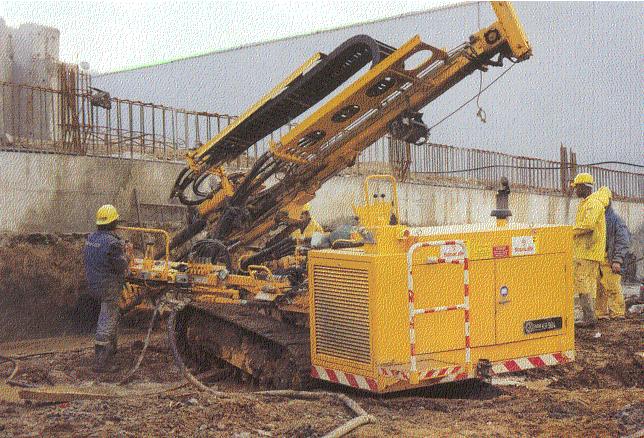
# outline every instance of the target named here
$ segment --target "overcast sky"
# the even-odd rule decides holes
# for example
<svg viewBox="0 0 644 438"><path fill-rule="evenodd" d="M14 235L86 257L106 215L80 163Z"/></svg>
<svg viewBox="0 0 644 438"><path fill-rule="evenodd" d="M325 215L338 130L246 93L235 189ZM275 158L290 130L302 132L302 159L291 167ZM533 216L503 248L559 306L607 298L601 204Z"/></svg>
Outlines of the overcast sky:
<svg viewBox="0 0 644 438"><path fill-rule="evenodd" d="M239 0L235 1L145 2L87 1L35 2L17 2L0 1L0 15L12 28L28 22L56 27L61 31L60 44L60 57L62 61L74 63L87 62L93 72L108 72L251 43L285 37L442 6L458 2L451 0L354 0L350 1L328 0Z"/></svg>

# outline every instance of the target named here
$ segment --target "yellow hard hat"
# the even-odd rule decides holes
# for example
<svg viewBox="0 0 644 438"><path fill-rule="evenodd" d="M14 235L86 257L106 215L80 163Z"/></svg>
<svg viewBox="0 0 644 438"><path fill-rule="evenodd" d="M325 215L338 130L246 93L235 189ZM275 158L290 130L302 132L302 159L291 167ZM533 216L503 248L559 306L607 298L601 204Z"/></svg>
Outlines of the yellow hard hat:
<svg viewBox="0 0 644 438"><path fill-rule="evenodd" d="M96 225L106 225L111 223L119 219L119 215L115 207L111 204L102 205L98 210L96 214Z"/></svg>
<svg viewBox="0 0 644 438"><path fill-rule="evenodd" d="M575 176L572 186L574 187L580 184L584 184L593 185L594 183L594 179L592 175L588 173L580 173Z"/></svg>
<svg viewBox="0 0 644 438"><path fill-rule="evenodd" d="M302 208L302 212L310 212L311 208L311 207L310 203L307 202Z"/></svg>

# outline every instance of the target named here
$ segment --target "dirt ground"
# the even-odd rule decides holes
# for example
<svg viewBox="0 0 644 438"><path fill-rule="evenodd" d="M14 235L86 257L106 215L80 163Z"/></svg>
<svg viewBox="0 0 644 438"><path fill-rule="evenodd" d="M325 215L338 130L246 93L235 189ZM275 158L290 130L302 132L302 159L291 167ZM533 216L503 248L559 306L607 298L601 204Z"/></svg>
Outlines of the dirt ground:
<svg viewBox="0 0 644 438"><path fill-rule="evenodd" d="M579 330L577 334L577 360L571 364L515 374L496 381L492 384L477 381L449 384L421 390L385 396L375 396L338 386L321 384L316 389L346 393L377 419L377 423L358 428L352 435L369 437L394 436L628 436L644 430L644 381L643 362L634 353L643 350L644 329L641 318L630 315L626 321L603 322L596 330ZM208 382L221 391L240 393L246 396L221 399L186 386L167 390L167 385L183 381L174 367L163 330L159 328L154 334L140 369L126 387L126 396L104 400L82 400L63 403L26 403L22 401L0 401L0 436L235 436L239 437L274 436L297 437L321 436L352 417L346 407L333 398L311 401L252 395L258 388L238 374L224 371L217 381ZM72 385L114 388L132 366L143 346L144 332L131 330L123 338L116 360L120 370L99 376L91 371L92 353L90 336L63 339L58 342L75 351L22 358L14 381L25 386ZM0 350L8 354L30 353L30 345L2 344ZM11 363L0 364L0 382L12 371ZM56 341L47 341L55 349ZM594 337L598 330L602 337Z"/></svg>

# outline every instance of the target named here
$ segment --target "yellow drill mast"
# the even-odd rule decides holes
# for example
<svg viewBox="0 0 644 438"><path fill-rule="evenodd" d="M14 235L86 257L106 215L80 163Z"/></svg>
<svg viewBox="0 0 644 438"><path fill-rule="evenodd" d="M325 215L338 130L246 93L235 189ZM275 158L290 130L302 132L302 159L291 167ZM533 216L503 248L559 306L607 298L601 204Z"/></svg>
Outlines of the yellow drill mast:
<svg viewBox="0 0 644 438"><path fill-rule="evenodd" d="M131 265L131 288L155 288L158 294L169 292L177 303L189 304L171 317L183 350L197 344L218 353L220 358L260 379L277 385L302 383L302 369L314 377L375 392L393 391L448 381L481 377L574 360L570 227L508 224L507 187L500 192L495 224L413 229L400 224L395 179L390 176L368 176L364 186L365 203L353 209L362 226L362 242L343 240L352 248L313 249L303 258L289 236L303 207L326 181L354 163L361 151L386 134L409 143L424 144L429 134L419 111L473 72L528 59L533 52L512 6L506 2L491 2L498 20L473 34L468 41L449 51L430 46L416 36L397 49L365 36L353 37L328 55L314 55L216 137L187 155L188 166L179 175L172 194L195 208L199 218L165 245L165 261L154 261L150 251ZM244 174L228 175L224 166L259 140L309 110L313 112L276 142ZM169 249L181 245L206 228L210 237L194 245L188 262L169 261ZM391 182L393 200L370 199L369 182L381 178ZM285 258L296 259L297 271L285 269L275 274L264 263ZM371 68L316 109L312 108L369 63ZM211 175L219 179L219 188L211 193L202 192L199 185ZM176 337L170 342L178 358Z"/></svg>
<svg viewBox="0 0 644 438"><path fill-rule="evenodd" d="M255 242L276 226L276 217L297 220L303 205L314 197L315 192L327 180L353 164L360 152L387 133L409 142L422 143L429 133L418 111L476 70L487 71L489 66L500 66L503 59L518 62L528 59L533 53L512 5L507 2L491 2L498 21L472 34L469 41L448 52L422 42L418 35L397 49L364 36L354 37L329 55L314 55L218 135L187 155L188 166L177 180L173 193L185 203L196 205L201 218L199 222L173 239L172 247L176 247L207 226L215 238L240 248ZM285 121L307 110L337 87L340 83L320 83L337 71L343 82L371 58L372 68L315 111L279 140L270 143L270 150L259 158L252 169L233 183L224 170L225 163L234 159L268 132L257 127L266 126L273 130L283 126ZM191 196L185 190L190 186L195 187L211 173L220 179L220 189L206 196ZM366 58L353 70L345 72L335 65L344 60L344 66L361 57ZM415 66L408 66L411 57L424 55L424 60ZM273 175L280 175L279 181L269 186L266 181Z"/></svg>

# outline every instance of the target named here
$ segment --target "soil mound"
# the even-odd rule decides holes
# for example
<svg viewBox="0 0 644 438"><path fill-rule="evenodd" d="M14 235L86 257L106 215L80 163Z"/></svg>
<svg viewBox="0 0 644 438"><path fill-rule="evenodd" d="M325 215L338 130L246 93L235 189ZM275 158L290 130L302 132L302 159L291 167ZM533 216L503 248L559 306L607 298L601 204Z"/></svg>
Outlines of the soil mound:
<svg viewBox="0 0 644 438"><path fill-rule="evenodd" d="M80 310L87 312L91 310L91 305L78 306L78 302L85 290L82 251L85 235L79 234L67 234L61 235L36 233L38 234L0 235L0 340L12 340L61 334L76 330L77 324L71 322L89 320L89 316L81 314L71 318Z"/></svg>

